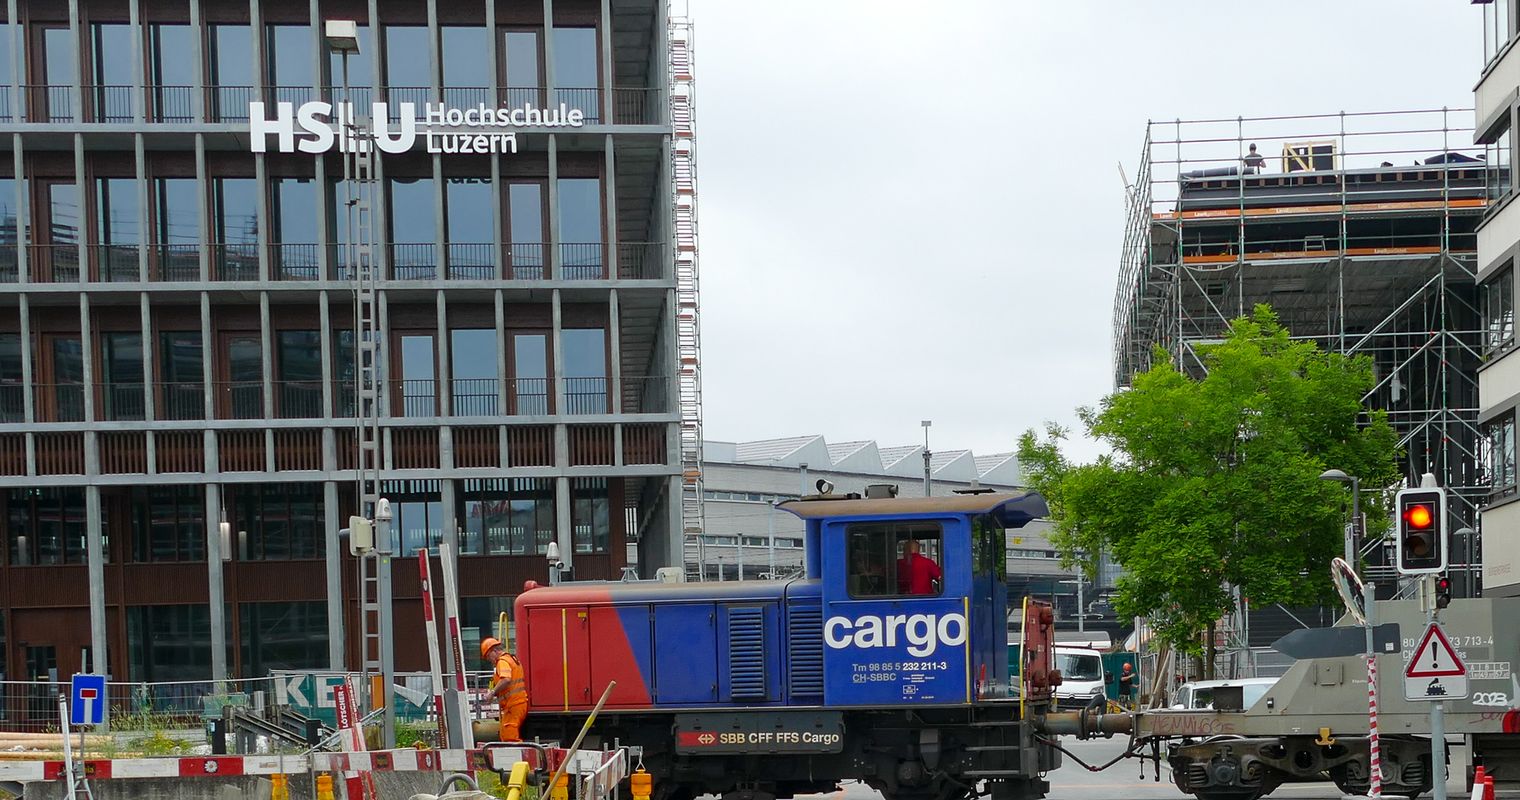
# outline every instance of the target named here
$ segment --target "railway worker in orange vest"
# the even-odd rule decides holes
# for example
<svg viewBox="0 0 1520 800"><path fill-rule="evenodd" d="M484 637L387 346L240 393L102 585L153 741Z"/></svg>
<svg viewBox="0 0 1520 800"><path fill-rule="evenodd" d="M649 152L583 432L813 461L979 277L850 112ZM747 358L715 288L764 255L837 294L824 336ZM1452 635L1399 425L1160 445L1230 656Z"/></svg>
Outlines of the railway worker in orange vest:
<svg viewBox="0 0 1520 800"><path fill-rule="evenodd" d="M490 694L498 698L500 713L500 725L499 740L505 742L521 741L521 726L527 714L527 699L523 670L517 659L507 651L502 642L492 636L481 641L481 657L495 668Z"/></svg>

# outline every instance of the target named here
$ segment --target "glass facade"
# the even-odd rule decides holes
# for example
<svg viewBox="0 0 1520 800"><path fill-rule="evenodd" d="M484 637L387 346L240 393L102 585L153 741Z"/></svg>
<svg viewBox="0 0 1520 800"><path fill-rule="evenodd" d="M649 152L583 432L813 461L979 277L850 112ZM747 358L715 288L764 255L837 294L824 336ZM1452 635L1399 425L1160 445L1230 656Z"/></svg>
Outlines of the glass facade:
<svg viewBox="0 0 1520 800"><path fill-rule="evenodd" d="M274 670L318 669L328 666L328 633L325 602L270 602L239 604L238 621L240 629L241 673L242 677L262 677Z"/></svg>
<svg viewBox="0 0 1520 800"><path fill-rule="evenodd" d="M127 609L128 640L130 649L130 672L134 680L159 682L176 681L203 681L212 678L210 610L207 605L185 605L132 606Z"/></svg>
<svg viewBox="0 0 1520 800"><path fill-rule="evenodd" d="M195 486L156 486L152 487L132 487L132 560L142 562L204 561L206 556L206 540L209 530L205 517L205 494Z"/></svg>

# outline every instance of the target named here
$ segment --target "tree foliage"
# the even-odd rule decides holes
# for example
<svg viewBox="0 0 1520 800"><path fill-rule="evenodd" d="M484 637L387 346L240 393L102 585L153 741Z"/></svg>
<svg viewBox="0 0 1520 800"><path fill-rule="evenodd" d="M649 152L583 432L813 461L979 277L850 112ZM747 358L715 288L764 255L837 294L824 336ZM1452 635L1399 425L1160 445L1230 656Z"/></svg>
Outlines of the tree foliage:
<svg viewBox="0 0 1520 800"><path fill-rule="evenodd" d="M1099 408L1078 410L1089 435L1106 443L1113 452L1090 464L1074 465L1060 453L1066 431L1050 424L1043 438L1031 430L1020 437L1018 454L1031 486L1046 495L1056 526L1054 540L1069 562L1079 553L1106 552L1124 568L1115 605L1121 616L1145 615L1161 638L1188 652L1197 652L1198 635L1233 607L1232 586L1255 604L1317 602L1329 594L1329 560L1342 552L1345 486L1319 478L1326 468L1339 468L1374 490L1398 480L1396 436L1382 411L1364 414L1360 398L1375 384L1371 360L1320 351L1313 343L1293 341L1267 306L1259 306L1251 317L1236 319L1223 343L1197 348L1208 373L1201 380L1187 376L1160 350L1154 367L1135 376L1132 388L1106 397ZM1364 492L1369 518L1376 518L1379 492Z"/></svg>

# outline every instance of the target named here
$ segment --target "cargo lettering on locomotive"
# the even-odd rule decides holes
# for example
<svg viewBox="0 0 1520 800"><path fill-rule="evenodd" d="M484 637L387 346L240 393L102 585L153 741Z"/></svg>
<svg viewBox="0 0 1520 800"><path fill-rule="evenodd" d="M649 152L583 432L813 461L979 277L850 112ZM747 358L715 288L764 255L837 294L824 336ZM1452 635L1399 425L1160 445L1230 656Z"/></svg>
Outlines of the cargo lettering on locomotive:
<svg viewBox="0 0 1520 800"><path fill-rule="evenodd" d="M830 648L841 649L852 647L865 649L898 647L899 630L908 644L907 652L916 657L932 657L939 645L956 646L965 644L967 637L967 620L963 614L953 612L940 616L929 614L895 615L861 615L852 620L842 616L829 617L824 627L825 642Z"/></svg>

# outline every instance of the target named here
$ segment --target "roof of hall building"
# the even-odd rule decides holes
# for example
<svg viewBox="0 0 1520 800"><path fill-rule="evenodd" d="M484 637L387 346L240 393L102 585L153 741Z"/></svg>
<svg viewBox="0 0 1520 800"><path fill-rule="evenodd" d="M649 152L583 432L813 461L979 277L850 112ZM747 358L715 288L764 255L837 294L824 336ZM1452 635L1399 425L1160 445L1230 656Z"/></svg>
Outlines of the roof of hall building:
<svg viewBox="0 0 1520 800"><path fill-rule="evenodd" d="M882 446L871 440L828 442L821 434L741 442L706 440L703 446L704 460L711 463L798 468L805 463L812 470L915 478L922 475L923 445ZM1016 454L1009 452L981 455L965 449L932 450L930 463L933 476L940 480L1011 486L1022 485L1022 478Z"/></svg>

